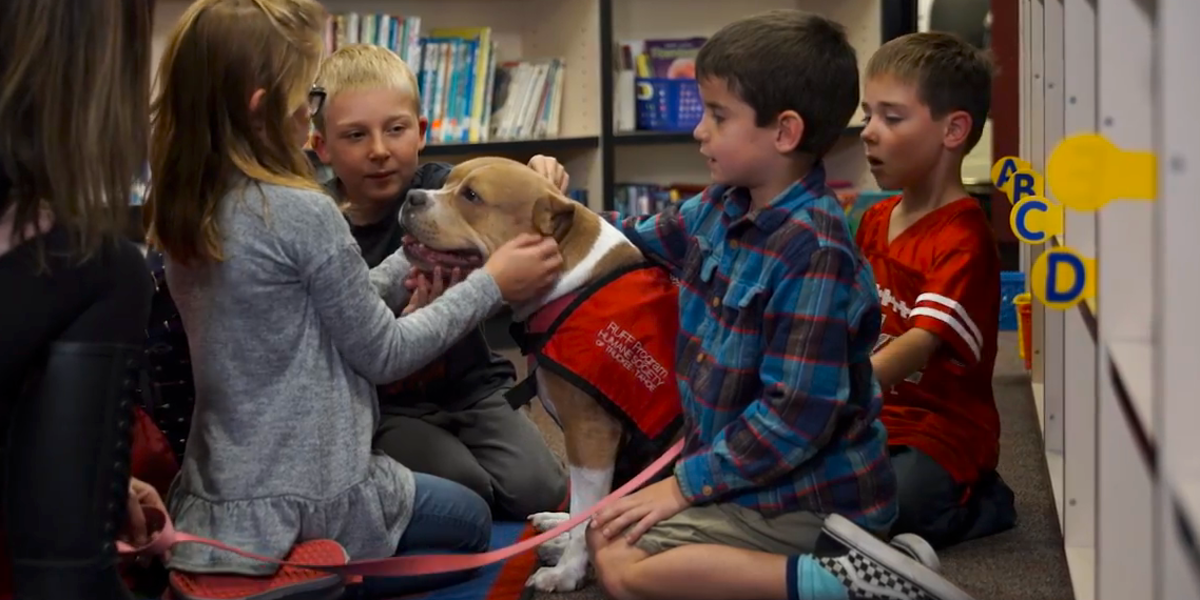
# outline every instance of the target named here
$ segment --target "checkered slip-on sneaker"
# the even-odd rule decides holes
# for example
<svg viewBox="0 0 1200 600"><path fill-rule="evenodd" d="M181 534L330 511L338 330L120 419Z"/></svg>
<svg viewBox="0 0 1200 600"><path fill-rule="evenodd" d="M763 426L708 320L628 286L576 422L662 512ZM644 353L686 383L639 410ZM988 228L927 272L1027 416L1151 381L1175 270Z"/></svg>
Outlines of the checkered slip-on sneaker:
<svg viewBox="0 0 1200 600"><path fill-rule="evenodd" d="M906 537L901 540L903 550L882 541L843 517L833 514L826 519L823 530L825 534L846 548L847 552L841 556L818 558L819 563L842 582L849 592L849 597L854 600L974 600L971 596L937 573L936 555L925 541L915 536ZM923 564L931 553L934 557L933 564Z"/></svg>
<svg viewBox="0 0 1200 600"><path fill-rule="evenodd" d="M932 546L923 538L915 534L907 533L894 536L889 545L902 551L931 570L940 573L940 560Z"/></svg>

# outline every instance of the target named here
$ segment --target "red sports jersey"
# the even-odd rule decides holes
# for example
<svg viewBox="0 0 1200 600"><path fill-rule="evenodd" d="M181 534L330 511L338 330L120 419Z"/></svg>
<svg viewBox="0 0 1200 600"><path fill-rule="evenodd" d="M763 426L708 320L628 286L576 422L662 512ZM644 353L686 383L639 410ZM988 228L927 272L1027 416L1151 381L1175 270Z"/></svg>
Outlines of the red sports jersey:
<svg viewBox="0 0 1200 600"><path fill-rule="evenodd" d="M974 483L981 472L997 467L1000 424L991 385L997 348L1000 293L999 258L989 220L975 198L963 198L929 213L889 242L888 232L891 213L901 198L895 195L864 212L856 239L874 272L882 307L882 330L875 352L915 326L933 333L944 342L925 367L885 393L881 420L888 429L890 445L907 445L923 451L942 465L960 484Z"/></svg>

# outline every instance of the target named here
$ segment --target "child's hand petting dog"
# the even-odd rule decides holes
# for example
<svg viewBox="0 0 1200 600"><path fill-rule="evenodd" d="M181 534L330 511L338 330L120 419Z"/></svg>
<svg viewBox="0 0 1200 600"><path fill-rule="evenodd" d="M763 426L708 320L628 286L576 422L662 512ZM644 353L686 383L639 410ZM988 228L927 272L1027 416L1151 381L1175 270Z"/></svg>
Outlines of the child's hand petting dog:
<svg viewBox="0 0 1200 600"><path fill-rule="evenodd" d="M511 305L529 301L549 291L557 281L563 263L563 259L554 238L522 233L499 248L491 254L483 268L494 279L504 301Z"/></svg>
<svg viewBox="0 0 1200 600"><path fill-rule="evenodd" d="M460 282L463 277L462 271L459 267L451 270L448 278L441 267L435 267L433 274L415 270L409 274L405 281L405 286L411 293L410 301L402 311L401 316L406 316L436 300L447 289Z"/></svg>
<svg viewBox="0 0 1200 600"><path fill-rule="evenodd" d="M554 158L538 154L531 158L528 164L530 168L550 181L562 192L566 193L569 183L569 175L562 164Z"/></svg>

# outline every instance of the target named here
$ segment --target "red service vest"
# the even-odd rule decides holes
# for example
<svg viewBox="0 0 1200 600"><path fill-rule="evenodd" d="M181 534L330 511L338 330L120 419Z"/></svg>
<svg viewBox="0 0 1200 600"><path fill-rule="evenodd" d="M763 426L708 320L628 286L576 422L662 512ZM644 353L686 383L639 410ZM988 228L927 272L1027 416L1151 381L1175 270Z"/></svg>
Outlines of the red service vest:
<svg viewBox="0 0 1200 600"><path fill-rule="evenodd" d="M526 339L521 348L530 357L531 367L548 369L590 395L626 426L636 447L637 461L653 460L663 451L682 425L682 409L675 369L675 351L679 330L679 285L661 268L648 264L639 264L616 272L577 292L555 300L530 317L513 337Z"/></svg>

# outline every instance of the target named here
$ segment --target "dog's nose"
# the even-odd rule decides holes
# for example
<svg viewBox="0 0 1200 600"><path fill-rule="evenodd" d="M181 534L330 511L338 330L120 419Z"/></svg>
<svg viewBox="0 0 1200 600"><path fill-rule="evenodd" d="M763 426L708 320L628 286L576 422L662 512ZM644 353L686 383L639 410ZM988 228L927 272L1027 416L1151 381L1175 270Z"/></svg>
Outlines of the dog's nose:
<svg viewBox="0 0 1200 600"><path fill-rule="evenodd" d="M406 201L408 205L415 207L421 207L428 203L428 196L424 190L410 190L407 194Z"/></svg>

